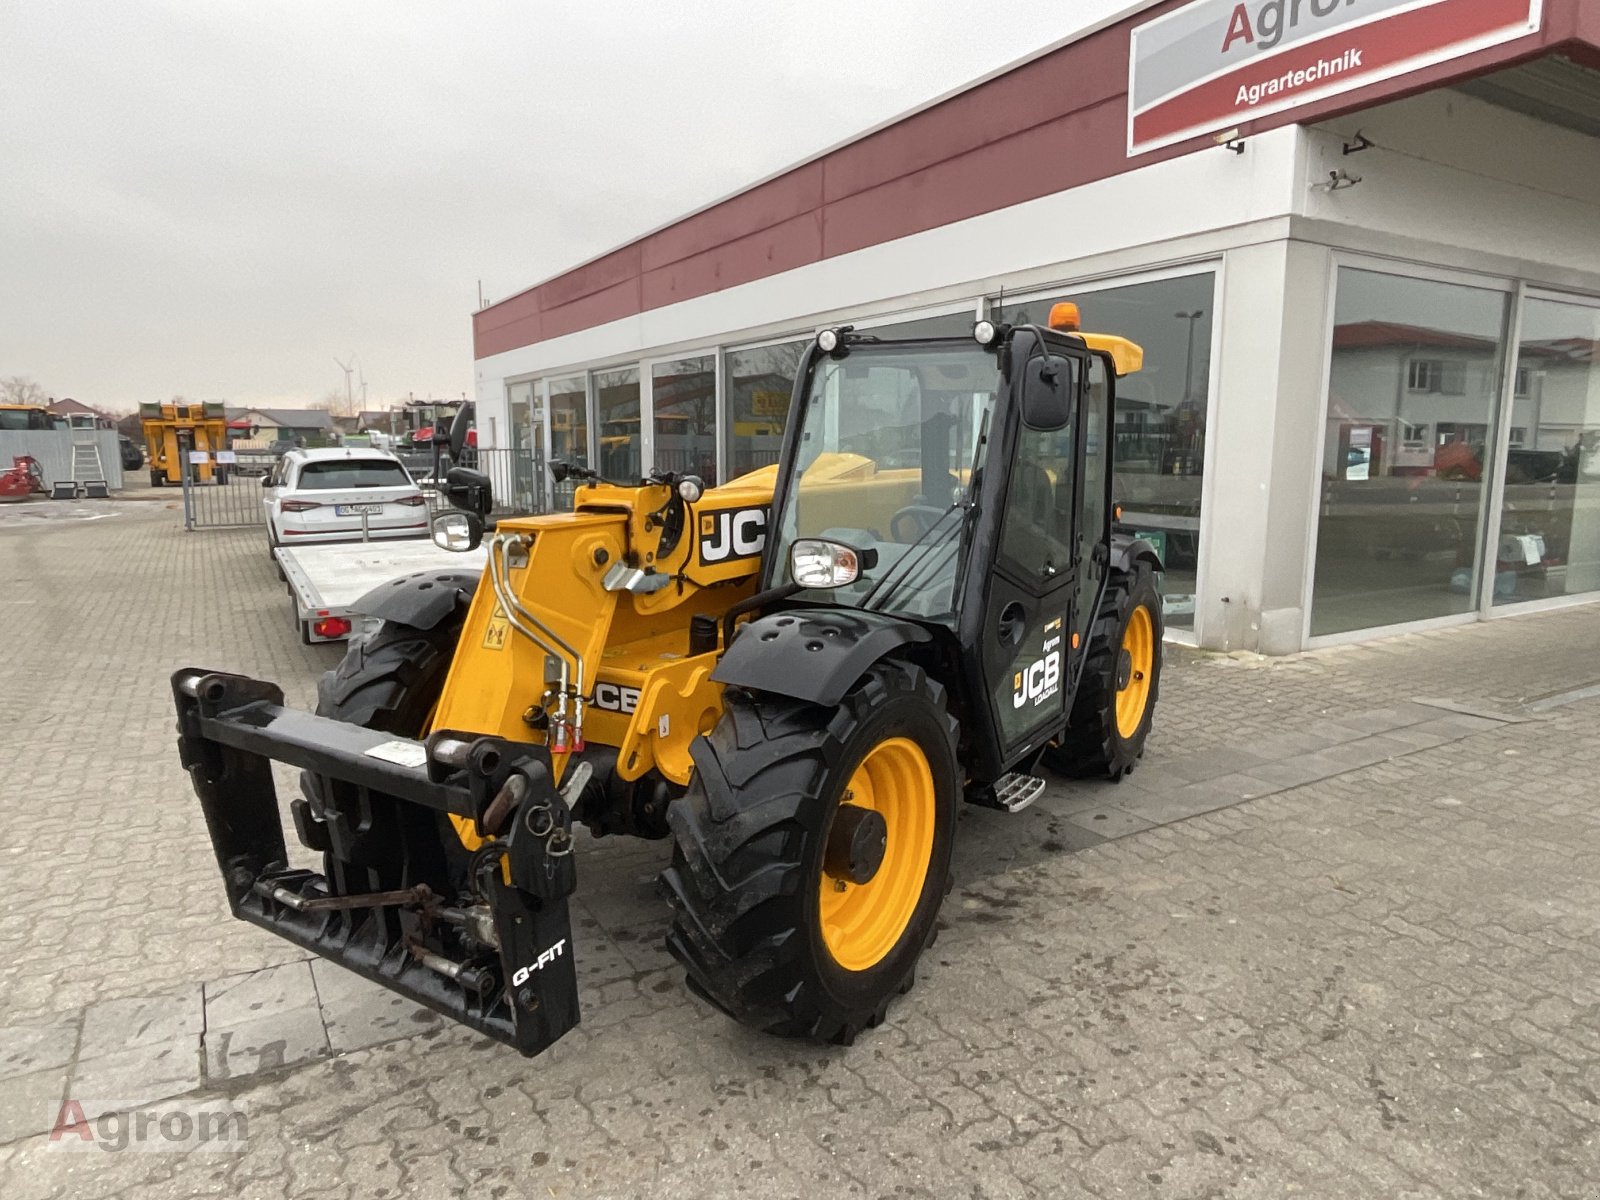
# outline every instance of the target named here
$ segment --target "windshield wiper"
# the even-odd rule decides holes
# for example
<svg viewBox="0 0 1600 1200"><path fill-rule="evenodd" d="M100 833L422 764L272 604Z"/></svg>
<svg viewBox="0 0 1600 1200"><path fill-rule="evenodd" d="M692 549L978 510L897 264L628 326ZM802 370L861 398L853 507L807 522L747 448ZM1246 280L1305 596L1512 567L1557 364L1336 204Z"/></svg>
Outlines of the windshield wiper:
<svg viewBox="0 0 1600 1200"><path fill-rule="evenodd" d="M952 515L967 510L969 506L967 500L963 499L952 503L917 540L910 544L904 554L890 568L883 578L873 585L862 598L861 607L866 610L871 610L877 597L883 592L885 602L894 595L896 590L908 580L918 565L932 550L951 544L945 541L929 542L932 537L943 529Z"/></svg>

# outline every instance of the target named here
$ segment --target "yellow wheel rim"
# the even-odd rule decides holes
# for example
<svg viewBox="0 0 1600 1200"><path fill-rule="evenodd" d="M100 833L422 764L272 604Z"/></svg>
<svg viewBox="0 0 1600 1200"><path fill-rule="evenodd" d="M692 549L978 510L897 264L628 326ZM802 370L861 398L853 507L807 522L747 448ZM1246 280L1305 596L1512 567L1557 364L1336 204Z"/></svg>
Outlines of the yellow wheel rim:
<svg viewBox="0 0 1600 1200"><path fill-rule="evenodd" d="M920 746L910 738L896 737L881 742L868 753L852 775L839 801L877 812L888 827L884 853L875 875L862 884L821 872L819 918L824 944L837 965L849 971L862 971L873 967L894 948L914 915L923 891L933 846L936 818L936 800L932 770Z"/></svg>
<svg viewBox="0 0 1600 1200"><path fill-rule="evenodd" d="M1129 739L1136 735L1144 719L1154 666L1155 641L1153 623L1149 609L1143 605L1133 608L1123 635L1121 651L1128 657L1119 667L1119 675L1124 668L1127 672L1125 680L1119 678L1120 685L1116 697L1116 716L1118 731L1122 738Z"/></svg>

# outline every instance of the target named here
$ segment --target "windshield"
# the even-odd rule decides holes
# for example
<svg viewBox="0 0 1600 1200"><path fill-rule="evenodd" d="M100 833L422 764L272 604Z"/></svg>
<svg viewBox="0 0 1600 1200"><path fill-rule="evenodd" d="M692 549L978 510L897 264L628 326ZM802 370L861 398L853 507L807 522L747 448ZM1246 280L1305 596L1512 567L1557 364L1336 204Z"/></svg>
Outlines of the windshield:
<svg viewBox="0 0 1600 1200"><path fill-rule="evenodd" d="M398 487L411 486L412 481L403 466L398 462L382 459L341 459L306 462L302 467L296 485L299 490L339 490L355 488Z"/></svg>
<svg viewBox="0 0 1600 1200"><path fill-rule="evenodd" d="M982 470L985 435L1001 380L995 356L972 341L854 346L845 358L822 358L814 366L807 395L794 417L799 423L796 475L777 518L776 583L789 580L789 550L796 538L824 538L877 552L877 561L854 584L833 590L800 592L800 597L939 620L953 620L955 581L968 526L967 513Z"/></svg>

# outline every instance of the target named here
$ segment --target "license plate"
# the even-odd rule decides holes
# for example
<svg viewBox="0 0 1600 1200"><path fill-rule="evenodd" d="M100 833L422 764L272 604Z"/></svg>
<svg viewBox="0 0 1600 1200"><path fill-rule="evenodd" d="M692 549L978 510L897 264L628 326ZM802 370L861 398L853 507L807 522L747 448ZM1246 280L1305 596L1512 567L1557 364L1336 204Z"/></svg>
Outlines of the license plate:
<svg viewBox="0 0 1600 1200"><path fill-rule="evenodd" d="M381 513L384 507L382 502L364 503L340 504L336 505L336 515L347 516L364 514L376 514Z"/></svg>

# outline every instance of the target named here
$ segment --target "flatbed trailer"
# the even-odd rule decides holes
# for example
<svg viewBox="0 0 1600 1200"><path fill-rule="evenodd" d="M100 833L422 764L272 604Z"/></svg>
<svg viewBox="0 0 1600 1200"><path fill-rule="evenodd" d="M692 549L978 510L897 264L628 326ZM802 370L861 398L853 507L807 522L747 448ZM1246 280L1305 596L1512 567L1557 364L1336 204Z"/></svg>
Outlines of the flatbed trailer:
<svg viewBox="0 0 1600 1200"><path fill-rule="evenodd" d="M486 551L481 548L467 552L446 551L429 539L311 544L277 548L274 553L285 577L297 628L304 644L342 641L367 631L379 622L353 608L362 597L378 586L418 572L446 569L480 575L486 561Z"/></svg>

